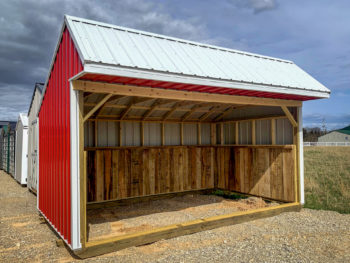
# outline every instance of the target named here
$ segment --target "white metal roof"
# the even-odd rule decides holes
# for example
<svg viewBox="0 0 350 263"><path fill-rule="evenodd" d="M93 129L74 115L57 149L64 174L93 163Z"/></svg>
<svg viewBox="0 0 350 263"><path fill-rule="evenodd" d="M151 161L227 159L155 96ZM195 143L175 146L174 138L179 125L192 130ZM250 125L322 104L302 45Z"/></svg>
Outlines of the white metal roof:
<svg viewBox="0 0 350 263"><path fill-rule="evenodd" d="M330 90L324 86L292 62L285 60L214 46L184 40L136 30L69 16L65 16L65 20L74 42L83 62L85 72L134 77L167 81L245 89L320 97L329 97Z"/></svg>
<svg viewBox="0 0 350 263"><path fill-rule="evenodd" d="M26 127L28 126L28 117L26 113L20 113L19 116L18 121L21 121L23 126Z"/></svg>

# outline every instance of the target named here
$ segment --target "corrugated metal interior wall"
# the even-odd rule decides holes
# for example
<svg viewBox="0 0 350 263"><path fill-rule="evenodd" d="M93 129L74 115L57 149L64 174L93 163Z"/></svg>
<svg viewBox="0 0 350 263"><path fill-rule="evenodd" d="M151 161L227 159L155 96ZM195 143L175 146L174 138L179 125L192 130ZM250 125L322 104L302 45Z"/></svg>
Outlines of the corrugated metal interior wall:
<svg viewBox="0 0 350 263"><path fill-rule="evenodd" d="M71 244L71 196L70 159L71 155L70 142L70 93L69 78L83 70L82 65L77 52L67 30L65 28L46 88L39 114L39 200L39 208L41 212L68 243Z"/></svg>
<svg viewBox="0 0 350 263"><path fill-rule="evenodd" d="M122 146L141 146L141 122L137 121L133 122L129 121L122 122L106 121L87 121L84 128L85 136L85 147L95 147L95 122L97 125L97 142L96 147L115 147L119 146L119 132L122 132L121 138ZM236 125L238 125L239 135L239 145L252 145L252 121L241 121L234 123L223 123L224 134L224 145L236 144L235 137L235 133ZM162 124L153 122L144 122L144 146L158 146L162 145ZM288 119L275 119L276 125L276 144L285 145L293 143L293 129ZM272 143L271 134L271 120L255 120L256 145L268 145ZM164 145L181 145L181 123L164 123ZM195 123L183 123L183 145L198 145L198 125ZM210 123L201 123L201 145L211 145L211 130ZM220 131L221 124L216 125L216 132L217 144L221 144Z"/></svg>

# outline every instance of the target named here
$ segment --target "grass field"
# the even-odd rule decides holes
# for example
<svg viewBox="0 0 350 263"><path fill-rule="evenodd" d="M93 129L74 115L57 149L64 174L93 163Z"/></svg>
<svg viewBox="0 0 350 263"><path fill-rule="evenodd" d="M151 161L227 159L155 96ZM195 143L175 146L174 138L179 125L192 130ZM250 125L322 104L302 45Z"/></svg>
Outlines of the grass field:
<svg viewBox="0 0 350 263"><path fill-rule="evenodd" d="M340 212L341 213L350 213L350 147L305 147L304 150L305 176L305 207L315 209L331 210Z"/></svg>

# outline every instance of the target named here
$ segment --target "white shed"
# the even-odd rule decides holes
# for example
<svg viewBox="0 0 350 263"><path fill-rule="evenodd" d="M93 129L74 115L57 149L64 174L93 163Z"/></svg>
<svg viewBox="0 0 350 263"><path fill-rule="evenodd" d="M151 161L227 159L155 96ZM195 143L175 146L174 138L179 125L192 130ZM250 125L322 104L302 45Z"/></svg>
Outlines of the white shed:
<svg viewBox="0 0 350 263"><path fill-rule="evenodd" d="M17 123L16 128L16 138L15 161L15 178L19 183L23 185L27 184L27 160L28 138L28 118L26 114L24 113L20 113Z"/></svg>
<svg viewBox="0 0 350 263"><path fill-rule="evenodd" d="M29 190L35 193L37 192L37 186L38 168L37 170L38 160L38 120L37 115L42 95L42 91L43 83L36 83L34 89L28 113L28 173L27 186Z"/></svg>

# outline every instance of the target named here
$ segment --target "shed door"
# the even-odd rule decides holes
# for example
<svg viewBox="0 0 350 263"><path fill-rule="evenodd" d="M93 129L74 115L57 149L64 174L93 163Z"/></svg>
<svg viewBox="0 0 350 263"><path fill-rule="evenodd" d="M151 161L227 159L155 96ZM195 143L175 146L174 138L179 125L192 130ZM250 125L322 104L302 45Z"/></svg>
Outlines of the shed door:
<svg viewBox="0 0 350 263"><path fill-rule="evenodd" d="M31 187L35 189L33 190L37 190L37 167L38 149L37 136L37 132L38 126L36 121L32 126L32 135L30 139L31 139L31 146L32 144L31 151L31 174L32 178L31 179Z"/></svg>

